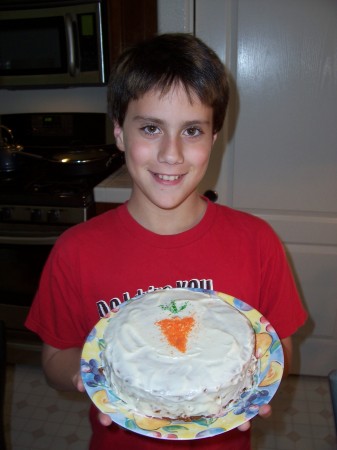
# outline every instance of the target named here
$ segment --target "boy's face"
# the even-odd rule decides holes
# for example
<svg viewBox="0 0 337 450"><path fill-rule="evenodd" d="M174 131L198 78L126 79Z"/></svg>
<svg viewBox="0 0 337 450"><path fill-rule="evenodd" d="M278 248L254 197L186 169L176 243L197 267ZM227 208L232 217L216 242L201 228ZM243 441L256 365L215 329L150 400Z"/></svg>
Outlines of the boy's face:
<svg viewBox="0 0 337 450"><path fill-rule="evenodd" d="M193 98L193 104L182 87L175 87L162 97L159 91L151 90L138 100L133 100L129 104L123 126L115 125L114 131L117 144L120 150L125 151L126 164L133 180L133 190L130 202L137 202L138 206L150 204L163 209L172 209L183 204L186 199L193 201L185 203L190 205L199 197L196 190L207 168L212 146L216 137L212 130L212 122L213 112L212 108L201 103L197 97Z"/></svg>

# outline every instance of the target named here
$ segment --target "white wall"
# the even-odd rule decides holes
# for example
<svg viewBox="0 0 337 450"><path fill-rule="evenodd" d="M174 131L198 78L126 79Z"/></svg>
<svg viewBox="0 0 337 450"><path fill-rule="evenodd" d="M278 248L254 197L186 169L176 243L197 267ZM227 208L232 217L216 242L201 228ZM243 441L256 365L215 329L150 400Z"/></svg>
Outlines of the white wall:
<svg viewBox="0 0 337 450"><path fill-rule="evenodd" d="M158 29L159 33L172 32L193 32L194 28L194 0L157 0L158 10Z"/></svg>
<svg viewBox="0 0 337 450"><path fill-rule="evenodd" d="M50 89L28 90L12 90L0 89L0 114L21 113L50 112L106 112L106 87L97 87L83 88Z"/></svg>

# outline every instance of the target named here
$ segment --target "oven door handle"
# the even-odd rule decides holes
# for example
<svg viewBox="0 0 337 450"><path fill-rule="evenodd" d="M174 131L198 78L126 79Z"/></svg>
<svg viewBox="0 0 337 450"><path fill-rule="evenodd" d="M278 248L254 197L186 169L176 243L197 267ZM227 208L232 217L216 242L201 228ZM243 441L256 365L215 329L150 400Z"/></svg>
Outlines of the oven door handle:
<svg viewBox="0 0 337 450"><path fill-rule="evenodd" d="M59 236L60 235L56 235L54 236L0 236L0 244L21 245L54 245Z"/></svg>

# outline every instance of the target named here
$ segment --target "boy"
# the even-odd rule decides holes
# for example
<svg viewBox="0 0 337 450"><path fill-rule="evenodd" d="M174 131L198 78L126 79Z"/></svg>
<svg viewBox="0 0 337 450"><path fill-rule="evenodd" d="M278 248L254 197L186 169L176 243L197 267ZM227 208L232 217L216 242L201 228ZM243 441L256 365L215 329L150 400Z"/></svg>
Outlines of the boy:
<svg viewBox="0 0 337 450"><path fill-rule="evenodd" d="M125 154L126 163L133 181L132 193L128 203L73 228L62 235L54 247L42 275L39 289L27 320L27 326L40 335L44 343L42 359L44 371L50 384L58 389L83 389L79 374L80 352L86 337L95 324L108 309L140 292L162 287L184 285L209 288L235 296L250 304L270 320L281 338L287 364L291 357L291 336L304 322L306 315L302 307L279 240L266 223L250 215L211 203L197 193L197 187L206 170L212 147L224 120L228 99L228 83L223 65L213 51L198 39L186 34L166 34L140 44L122 54L113 68L109 85L109 112L114 125L114 133L117 145ZM92 407L90 415L93 431L90 449L139 449L181 448L246 450L250 448L249 433L237 429L212 438L189 441L164 441L141 436L118 427ZM270 407L261 408L261 415L268 415Z"/></svg>

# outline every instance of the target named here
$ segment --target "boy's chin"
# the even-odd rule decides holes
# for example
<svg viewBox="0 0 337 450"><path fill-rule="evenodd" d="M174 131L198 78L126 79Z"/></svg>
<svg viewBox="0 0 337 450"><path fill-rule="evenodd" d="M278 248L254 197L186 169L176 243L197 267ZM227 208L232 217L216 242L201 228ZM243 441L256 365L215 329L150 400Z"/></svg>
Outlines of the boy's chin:
<svg viewBox="0 0 337 450"><path fill-rule="evenodd" d="M177 211L185 207L189 208L193 207L196 203L200 201L200 197L197 192L198 191L194 191L188 195L182 196L171 196L168 198L161 198L153 199L153 204L160 209L170 211Z"/></svg>

